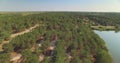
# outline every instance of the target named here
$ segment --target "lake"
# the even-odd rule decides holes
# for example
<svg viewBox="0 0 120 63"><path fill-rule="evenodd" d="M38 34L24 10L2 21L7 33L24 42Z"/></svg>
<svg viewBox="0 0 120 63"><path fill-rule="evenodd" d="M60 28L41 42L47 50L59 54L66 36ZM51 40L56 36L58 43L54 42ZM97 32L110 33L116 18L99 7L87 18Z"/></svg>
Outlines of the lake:
<svg viewBox="0 0 120 63"><path fill-rule="evenodd" d="M100 36L106 43L107 47L108 48L111 55L113 59L114 63L120 63L120 32L117 32L117 33L114 31L100 31L94 30L94 32Z"/></svg>

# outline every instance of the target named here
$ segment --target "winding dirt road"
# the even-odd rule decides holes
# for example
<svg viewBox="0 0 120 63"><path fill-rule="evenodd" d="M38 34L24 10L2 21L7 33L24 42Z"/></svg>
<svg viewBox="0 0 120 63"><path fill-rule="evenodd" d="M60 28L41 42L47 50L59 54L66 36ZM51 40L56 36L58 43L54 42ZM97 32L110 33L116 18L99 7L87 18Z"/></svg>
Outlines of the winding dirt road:
<svg viewBox="0 0 120 63"><path fill-rule="evenodd" d="M7 43L8 43L14 38L19 35L24 35L22 34L27 33L31 31L35 28L39 26L37 23L35 26L31 27L28 29L27 29L24 31L13 34L11 34L10 39L7 41L3 41L1 45L0 43L0 51L3 51L2 46Z"/></svg>

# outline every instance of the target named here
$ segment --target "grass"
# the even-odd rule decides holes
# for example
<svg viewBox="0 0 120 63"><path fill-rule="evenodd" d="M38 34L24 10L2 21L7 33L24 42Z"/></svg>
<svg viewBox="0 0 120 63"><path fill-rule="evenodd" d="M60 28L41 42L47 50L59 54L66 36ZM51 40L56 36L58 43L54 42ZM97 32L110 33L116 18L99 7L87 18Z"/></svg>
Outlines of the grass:
<svg viewBox="0 0 120 63"><path fill-rule="evenodd" d="M105 26L100 25L96 26L91 26L92 29L97 30L115 30L116 29L115 26Z"/></svg>

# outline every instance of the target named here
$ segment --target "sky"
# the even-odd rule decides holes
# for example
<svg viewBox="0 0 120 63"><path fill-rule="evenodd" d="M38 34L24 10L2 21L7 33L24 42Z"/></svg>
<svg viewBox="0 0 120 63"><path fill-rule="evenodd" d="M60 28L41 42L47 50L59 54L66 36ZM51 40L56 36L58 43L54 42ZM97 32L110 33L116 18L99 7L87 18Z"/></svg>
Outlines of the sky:
<svg viewBox="0 0 120 63"><path fill-rule="evenodd" d="M96 12L120 12L120 0L0 0L0 11L81 11Z"/></svg>

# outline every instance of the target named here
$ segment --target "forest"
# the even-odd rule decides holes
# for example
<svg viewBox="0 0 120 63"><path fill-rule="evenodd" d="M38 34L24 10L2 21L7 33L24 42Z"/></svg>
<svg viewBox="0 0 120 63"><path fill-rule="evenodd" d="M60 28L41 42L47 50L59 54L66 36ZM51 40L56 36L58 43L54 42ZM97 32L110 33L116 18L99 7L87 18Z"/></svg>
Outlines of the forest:
<svg viewBox="0 0 120 63"><path fill-rule="evenodd" d="M91 23L92 28L98 30L111 30L120 31L120 24L119 26L120 22L120 13L114 13L106 12L108 13L102 12L80 12L82 13L78 12L80 13L75 13L77 14L73 13L74 15L79 17L80 18L85 19L83 20L89 22L90 25Z"/></svg>
<svg viewBox="0 0 120 63"><path fill-rule="evenodd" d="M1 13L0 16L0 44L1 44L5 41L10 41L11 42L3 44L1 47L3 50L4 51L0 51L0 63L112 63L112 59L107 48L105 43L98 35L93 32L91 26L96 25L110 26L114 26L119 27L120 20L119 15L120 17L120 14L112 13L94 13L76 12L35 12L31 13ZM19 35L12 39L11 39L10 35L13 34L17 33L22 32L36 25L40 25L31 31L22 35Z"/></svg>

